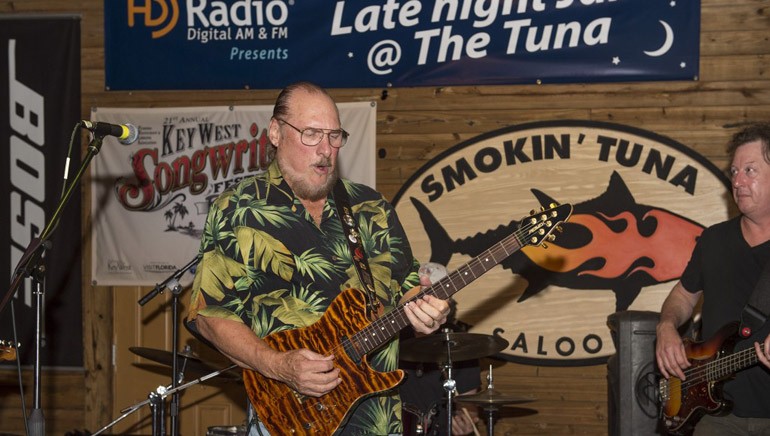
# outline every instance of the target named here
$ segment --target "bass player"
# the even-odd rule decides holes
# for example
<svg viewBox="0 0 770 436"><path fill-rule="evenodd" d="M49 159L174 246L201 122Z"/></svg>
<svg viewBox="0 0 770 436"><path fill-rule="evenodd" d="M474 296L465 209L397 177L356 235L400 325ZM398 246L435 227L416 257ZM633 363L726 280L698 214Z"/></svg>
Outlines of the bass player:
<svg viewBox="0 0 770 436"><path fill-rule="evenodd" d="M730 175L733 199L741 215L707 228L699 239L681 279L674 287L663 304L657 329L656 360L662 374L668 381L678 377L684 386L687 379L687 369L696 365L677 329L692 316L697 303L703 296L702 315L702 338L711 339L724 325L738 321L763 269L770 260L770 123L758 123L747 126L733 136L728 144L727 151L731 158ZM732 402L732 410L725 416L707 413L695 424L694 434L698 436L753 435L770 435L770 322L766 324L735 344L735 349L749 349L753 346L756 353L749 351L753 360L761 363L735 373L723 386L723 399ZM695 400L683 396L682 401ZM769 288L759 292L770 292Z"/></svg>

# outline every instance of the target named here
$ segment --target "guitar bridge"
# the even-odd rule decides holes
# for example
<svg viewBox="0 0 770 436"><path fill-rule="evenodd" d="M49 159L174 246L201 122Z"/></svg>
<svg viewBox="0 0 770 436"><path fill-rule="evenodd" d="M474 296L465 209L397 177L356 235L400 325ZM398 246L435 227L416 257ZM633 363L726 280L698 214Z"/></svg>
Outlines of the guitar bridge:
<svg viewBox="0 0 770 436"><path fill-rule="evenodd" d="M659 388L658 392L661 402L665 402L669 400L669 387L668 382L669 381L664 378L662 378L659 382Z"/></svg>

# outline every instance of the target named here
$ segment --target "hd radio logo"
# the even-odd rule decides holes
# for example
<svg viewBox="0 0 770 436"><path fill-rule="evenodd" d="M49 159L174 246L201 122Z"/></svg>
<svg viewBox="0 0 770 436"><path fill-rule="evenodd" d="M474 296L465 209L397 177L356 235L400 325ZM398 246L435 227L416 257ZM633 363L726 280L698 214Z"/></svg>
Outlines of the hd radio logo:
<svg viewBox="0 0 770 436"><path fill-rule="evenodd" d="M510 343L501 356L527 364L566 365L599 364L615 351L607 324L607 315L624 310L657 311L684 269L696 241L704 228L728 218L732 210L729 183L723 172L693 150L669 138L628 126L582 121L555 121L520 125L488 133L455 146L430 161L407 182L393 201L418 259L446 264L450 272L483 255L486 250L518 231L524 219L546 207L568 203L574 208L570 217L553 233L556 239L539 246L523 238L521 248L453 296L458 302L458 319L472 326L471 332L499 335Z"/></svg>
<svg viewBox="0 0 770 436"><path fill-rule="evenodd" d="M179 19L180 13L179 5L177 0L128 0L128 11L127 9L128 26L132 28L140 22L145 28L152 29L152 38L154 39L163 37L171 31L176 25Z"/></svg>
<svg viewBox="0 0 770 436"><path fill-rule="evenodd" d="M288 19L289 11L287 3L280 0L261 1L245 0L237 0L232 2L201 0L128 0L127 15L128 28L143 28L151 31L152 39L163 38L179 25L185 27L185 39L189 41L197 41L203 44L213 41L244 40L267 40L267 26L271 26L271 37L285 37L287 29L282 27Z"/></svg>

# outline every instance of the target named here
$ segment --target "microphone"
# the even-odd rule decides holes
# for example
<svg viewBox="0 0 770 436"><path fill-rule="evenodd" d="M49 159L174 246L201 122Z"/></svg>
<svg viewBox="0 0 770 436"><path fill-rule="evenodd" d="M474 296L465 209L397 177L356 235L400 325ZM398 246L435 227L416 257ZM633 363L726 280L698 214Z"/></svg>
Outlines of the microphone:
<svg viewBox="0 0 770 436"><path fill-rule="evenodd" d="M136 141L138 137L138 129L133 124L112 124L104 122L92 122L84 119L81 123L82 126L96 135L107 136L112 136L117 138L122 145L129 145Z"/></svg>

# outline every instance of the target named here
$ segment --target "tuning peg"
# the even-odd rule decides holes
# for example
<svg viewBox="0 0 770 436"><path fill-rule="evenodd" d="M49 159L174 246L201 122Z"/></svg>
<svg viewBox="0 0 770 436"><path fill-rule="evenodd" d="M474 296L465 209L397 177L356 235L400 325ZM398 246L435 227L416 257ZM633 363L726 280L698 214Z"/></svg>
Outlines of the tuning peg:
<svg viewBox="0 0 770 436"><path fill-rule="evenodd" d="M547 249L548 247L548 245L547 244L543 242L543 243L540 244L542 248Z"/></svg>
<svg viewBox="0 0 770 436"><path fill-rule="evenodd" d="M548 235L547 238L548 241L552 242L556 240L556 235L555 235L552 233Z"/></svg>

